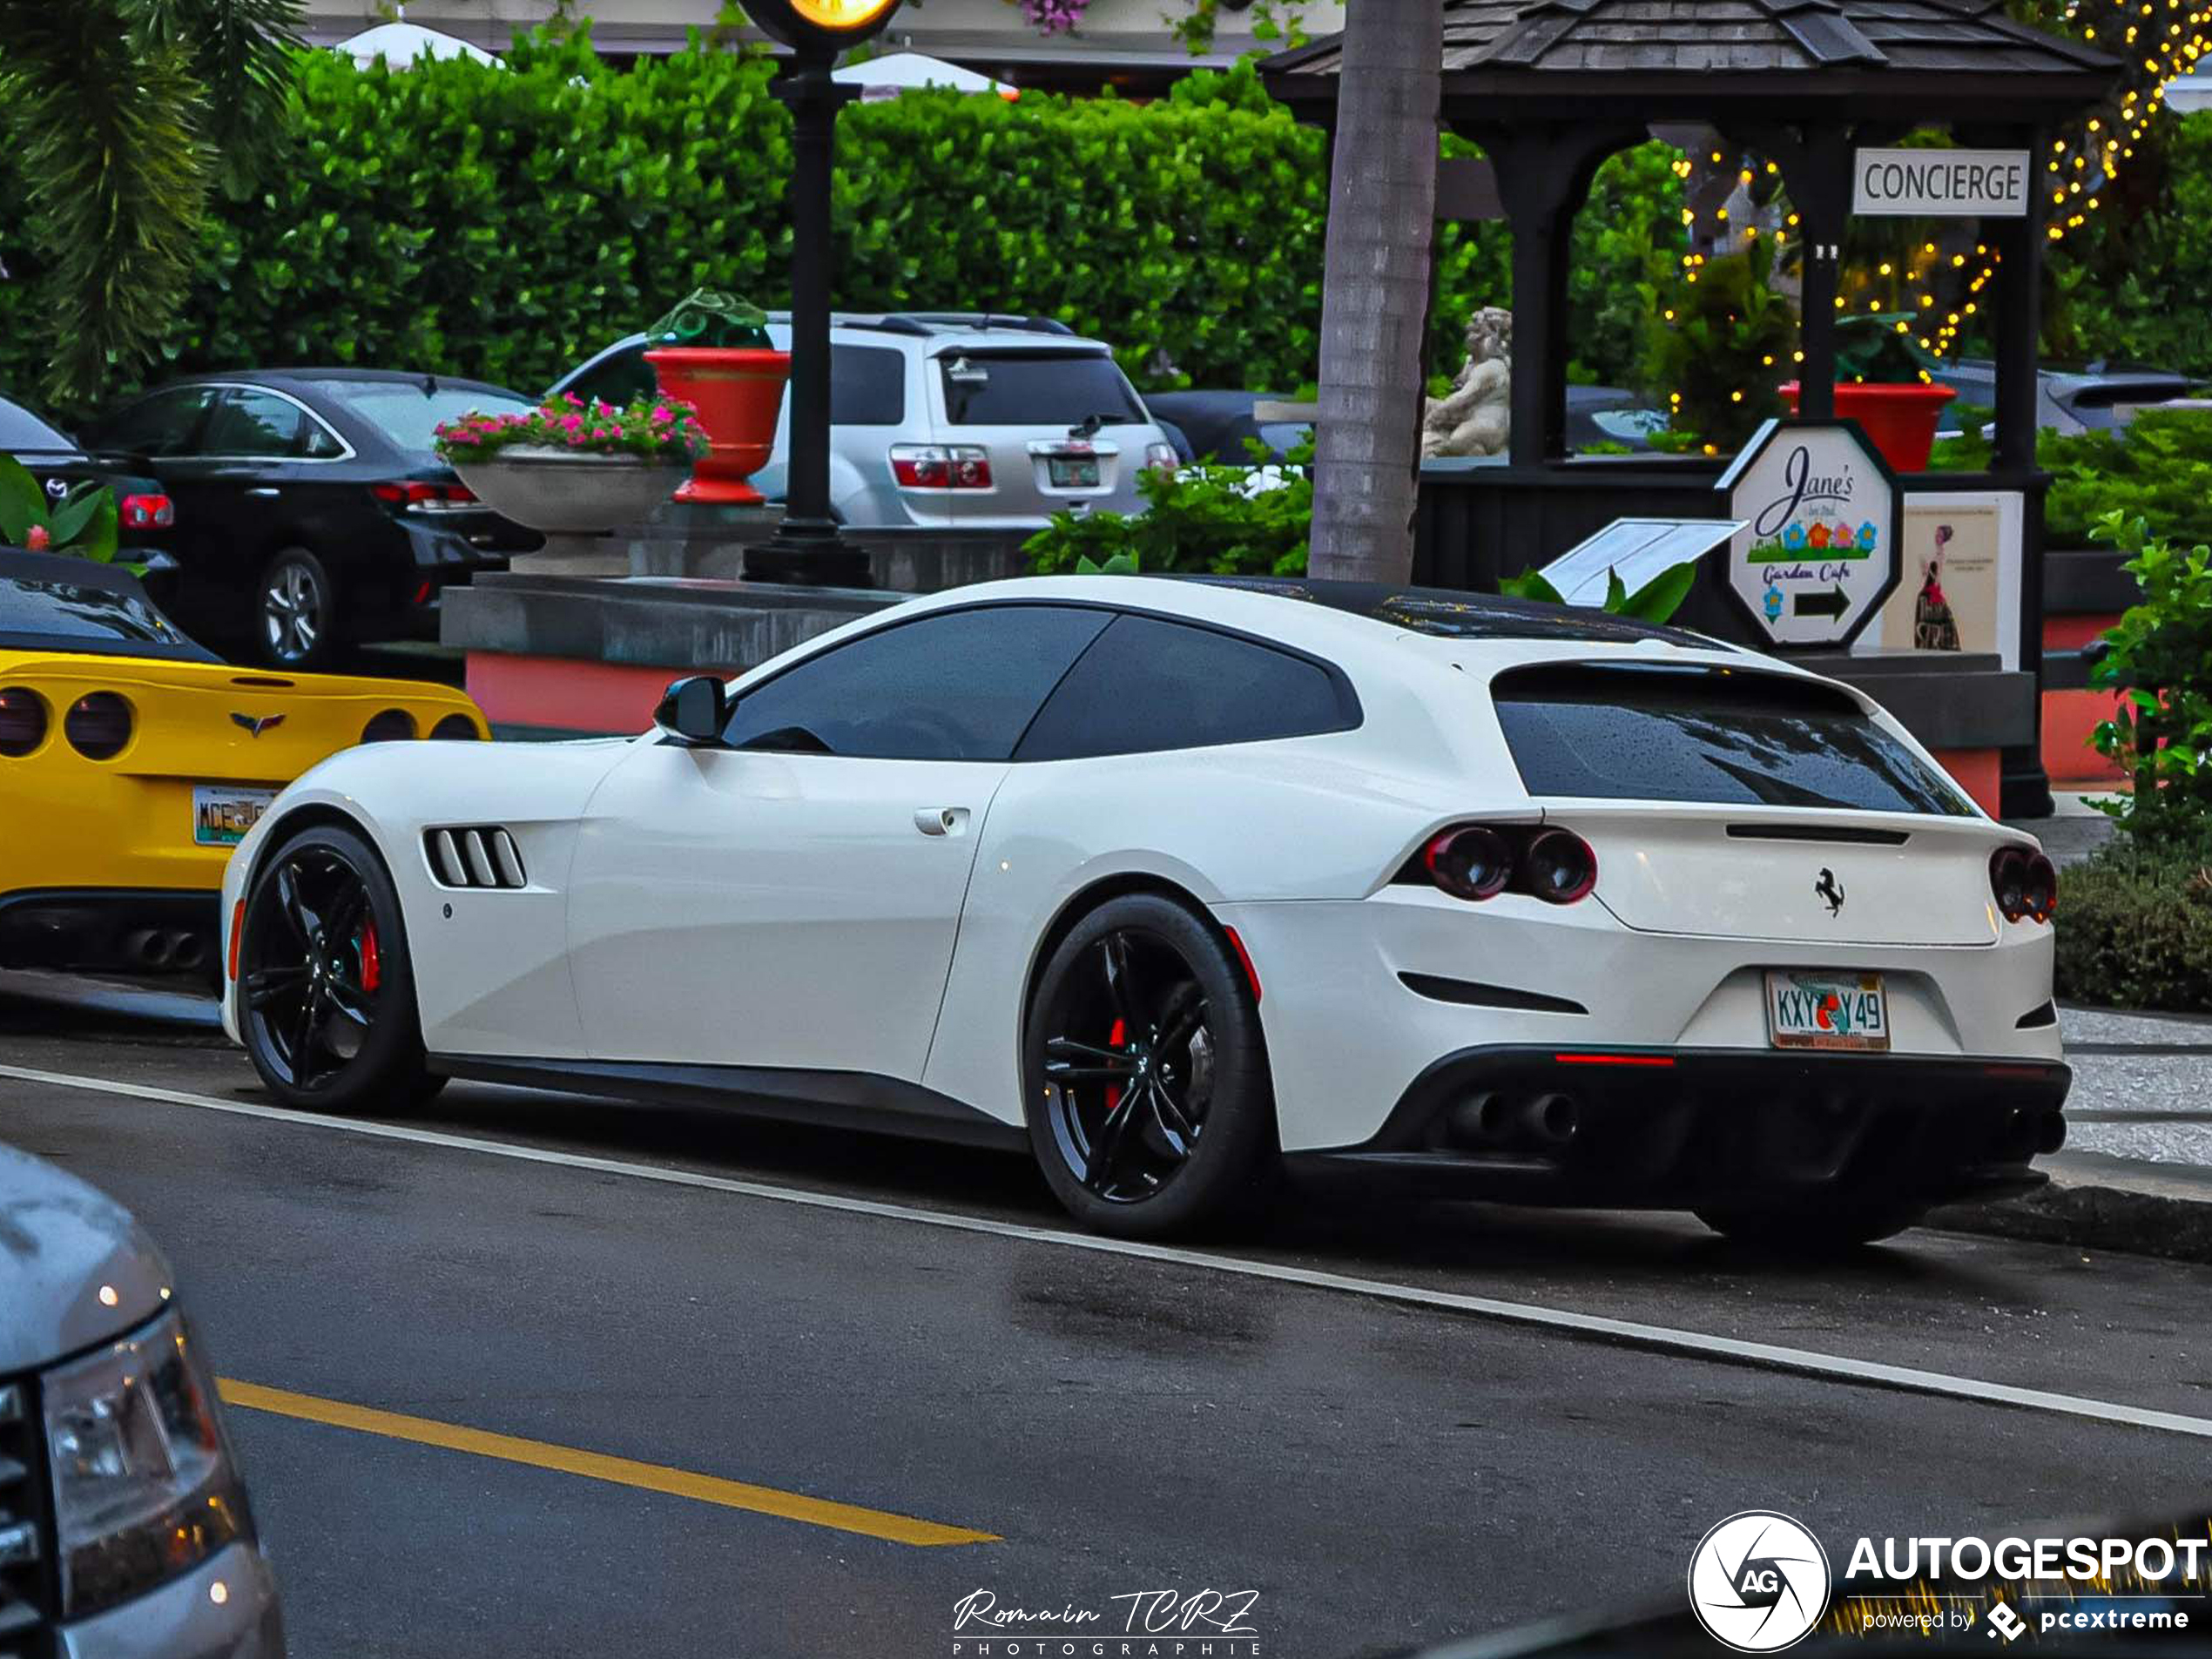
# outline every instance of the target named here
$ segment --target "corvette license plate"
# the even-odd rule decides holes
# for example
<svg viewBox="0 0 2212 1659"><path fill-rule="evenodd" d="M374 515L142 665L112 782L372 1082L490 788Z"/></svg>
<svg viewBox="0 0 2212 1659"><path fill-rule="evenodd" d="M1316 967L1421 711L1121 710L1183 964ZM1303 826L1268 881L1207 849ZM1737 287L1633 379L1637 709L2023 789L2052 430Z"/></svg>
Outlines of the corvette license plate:
<svg viewBox="0 0 2212 1659"><path fill-rule="evenodd" d="M1774 1047L1851 1051L1887 1051L1891 1046L1885 995L1880 974L1769 970L1764 976L1770 1042Z"/></svg>
<svg viewBox="0 0 2212 1659"><path fill-rule="evenodd" d="M1049 480L1052 487L1062 489L1096 489L1100 483L1099 462L1094 457L1069 457L1055 456L1048 458Z"/></svg>
<svg viewBox="0 0 2212 1659"><path fill-rule="evenodd" d="M219 846L236 846L252 828L275 798L275 790L200 785L193 789L193 839L195 845Z"/></svg>

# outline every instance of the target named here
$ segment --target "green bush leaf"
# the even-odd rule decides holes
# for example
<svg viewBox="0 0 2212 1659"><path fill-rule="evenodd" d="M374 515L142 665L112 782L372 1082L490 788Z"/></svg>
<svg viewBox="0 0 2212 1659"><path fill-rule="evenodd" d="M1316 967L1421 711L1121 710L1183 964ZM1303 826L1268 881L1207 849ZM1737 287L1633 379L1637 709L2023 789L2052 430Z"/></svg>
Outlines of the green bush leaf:
<svg viewBox="0 0 2212 1659"><path fill-rule="evenodd" d="M24 547L30 528L46 523L45 500L43 489L32 475L12 455L0 455L0 534L10 545Z"/></svg>

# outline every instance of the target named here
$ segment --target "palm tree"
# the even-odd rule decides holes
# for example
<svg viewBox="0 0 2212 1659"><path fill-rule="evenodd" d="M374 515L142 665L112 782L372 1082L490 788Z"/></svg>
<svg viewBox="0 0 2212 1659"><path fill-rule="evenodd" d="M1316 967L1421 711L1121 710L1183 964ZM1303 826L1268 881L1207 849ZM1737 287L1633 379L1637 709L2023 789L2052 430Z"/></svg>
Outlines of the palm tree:
<svg viewBox="0 0 2212 1659"><path fill-rule="evenodd" d="M203 207L211 188L244 193L284 127L300 0L0 0L0 130L10 147L40 269L36 274L44 314L53 320L54 355L45 391L59 403L82 407L97 401L111 368L144 361L182 304L192 271Z"/></svg>
<svg viewBox="0 0 2212 1659"><path fill-rule="evenodd" d="M1312 575L1401 583L1410 576L1426 322L1430 297L1442 51L1442 0L1357 0L1344 33L1325 253L1315 499L1309 568Z"/></svg>

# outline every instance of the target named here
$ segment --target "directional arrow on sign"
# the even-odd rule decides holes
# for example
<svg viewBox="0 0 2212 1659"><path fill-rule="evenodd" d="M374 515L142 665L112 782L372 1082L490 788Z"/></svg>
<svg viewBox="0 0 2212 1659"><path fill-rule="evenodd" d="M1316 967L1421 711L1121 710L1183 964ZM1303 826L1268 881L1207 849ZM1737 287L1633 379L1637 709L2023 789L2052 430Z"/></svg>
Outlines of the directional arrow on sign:
<svg viewBox="0 0 2212 1659"><path fill-rule="evenodd" d="M1849 608L1849 596L1838 583L1825 592L1800 593L1793 596L1793 613L1799 616L1824 616L1841 617Z"/></svg>

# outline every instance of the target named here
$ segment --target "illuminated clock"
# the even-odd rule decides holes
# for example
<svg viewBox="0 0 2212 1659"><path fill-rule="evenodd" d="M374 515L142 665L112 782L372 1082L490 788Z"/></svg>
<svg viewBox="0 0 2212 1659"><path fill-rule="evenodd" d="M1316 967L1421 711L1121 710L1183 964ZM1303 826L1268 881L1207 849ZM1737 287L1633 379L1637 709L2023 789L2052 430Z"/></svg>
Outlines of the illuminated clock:
<svg viewBox="0 0 2212 1659"><path fill-rule="evenodd" d="M793 49L841 47L861 41L880 30L895 10L900 0L753 0L747 7L748 16L767 33Z"/></svg>

